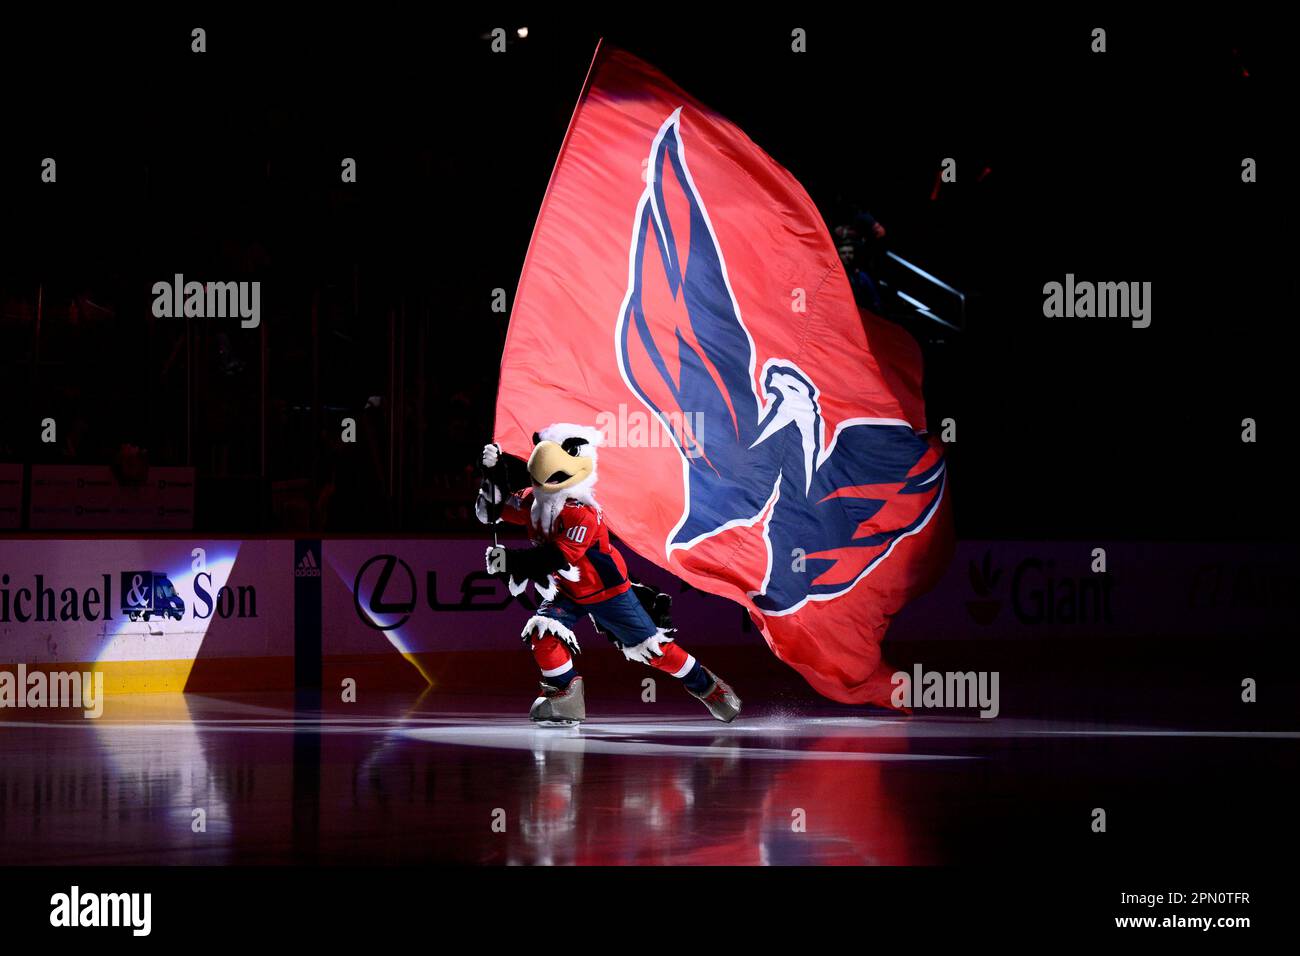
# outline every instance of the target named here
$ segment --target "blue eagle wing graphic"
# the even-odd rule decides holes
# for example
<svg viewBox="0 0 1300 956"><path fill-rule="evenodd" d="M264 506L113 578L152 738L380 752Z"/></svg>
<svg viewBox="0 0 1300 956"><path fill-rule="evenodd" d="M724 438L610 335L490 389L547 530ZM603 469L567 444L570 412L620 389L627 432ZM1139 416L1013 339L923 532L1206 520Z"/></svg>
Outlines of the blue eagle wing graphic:
<svg viewBox="0 0 1300 956"><path fill-rule="evenodd" d="M897 542L924 527L937 509L947 479L941 453L918 468L931 449L928 440L904 422L874 420L843 423L825 449L819 393L813 380L792 361L770 358L756 380L756 351L728 285L724 260L702 201L693 184L681 142L678 110L663 123L652 147L631 252L629 288L617 334L620 367L628 385L666 427L682 453L688 493L683 516L669 536L668 547L683 546L734 525L752 523L771 505L764 529L768 555L768 573L751 598L765 613L780 614L845 592L886 559Z"/></svg>
<svg viewBox="0 0 1300 956"><path fill-rule="evenodd" d="M930 448L929 441L906 424L868 424L845 426L814 473L808 494L798 485L802 470L794 467L782 473L779 499L767 530L773 560L762 593L754 596L756 606L769 613L780 613L802 605L806 598L830 597L844 592L886 559L895 543L922 528L930 520L942 497L946 479L945 461L939 456L912 475ZM798 548L804 562L784 560Z"/></svg>
<svg viewBox="0 0 1300 956"><path fill-rule="evenodd" d="M743 325L727 282L722 255L686 166L679 133L679 110L662 127L650 155L650 186L639 211L631 272L631 284L619 334L620 359L629 385L674 436L686 462L688 498L685 516L670 538L669 545L682 545L732 524L754 520L769 499L780 467L776 446L751 448L759 435L758 401L753 385L754 344ZM660 274L647 265L660 267L671 299L683 307L687 328L677 323L669 336L663 316L655 314L647 281L660 281ZM660 380L649 382L637 379L637 349L649 362ZM675 221L670 209L684 202L688 215ZM678 371L676 381L669 368L669 358L675 356ZM684 269L679 238L686 232Z"/></svg>

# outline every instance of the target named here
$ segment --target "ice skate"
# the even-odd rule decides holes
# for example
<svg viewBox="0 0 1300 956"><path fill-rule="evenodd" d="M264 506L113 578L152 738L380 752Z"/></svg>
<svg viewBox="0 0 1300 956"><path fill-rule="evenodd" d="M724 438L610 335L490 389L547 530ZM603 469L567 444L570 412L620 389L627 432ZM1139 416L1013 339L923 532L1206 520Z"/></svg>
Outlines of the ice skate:
<svg viewBox="0 0 1300 956"><path fill-rule="evenodd" d="M564 689L544 682L540 683L541 695L534 702L530 710L530 719L542 726L573 726L586 719L583 677L574 677Z"/></svg>
<svg viewBox="0 0 1300 956"><path fill-rule="evenodd" d="M733 689L714 673L704 668L713 683L705 692L698 694L691 692L693 696L701 700L714 718L720 721L729 723L737 717L741 710L742 702Z"/></svg>

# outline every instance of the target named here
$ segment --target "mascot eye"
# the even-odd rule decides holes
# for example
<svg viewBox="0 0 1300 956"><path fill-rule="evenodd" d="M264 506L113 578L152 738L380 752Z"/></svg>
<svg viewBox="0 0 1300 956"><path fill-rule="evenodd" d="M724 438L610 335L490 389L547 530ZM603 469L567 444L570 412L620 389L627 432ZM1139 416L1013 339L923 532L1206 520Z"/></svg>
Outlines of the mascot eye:
<svg viewBox="0 0 1300 956"><path fill-rule="evenodd" d="M564 440L562 447L566 452L572 456L577 457L582 446L588 443L586 439L575 436Z"/></svg>
<svg viewBox="0 0 1300 956"><path fill-rule="evenodd" d="M539 444L541 440L539 432L534 432L532 438L533 444L535 445Z"/></svg>

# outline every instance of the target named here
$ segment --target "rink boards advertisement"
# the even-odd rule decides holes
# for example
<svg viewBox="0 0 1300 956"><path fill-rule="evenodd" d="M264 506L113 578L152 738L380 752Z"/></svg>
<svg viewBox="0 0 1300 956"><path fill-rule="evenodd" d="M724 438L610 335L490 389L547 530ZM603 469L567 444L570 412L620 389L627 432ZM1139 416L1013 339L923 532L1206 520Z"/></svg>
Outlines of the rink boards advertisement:
<svg viewBox="0 0 1300 956"><path fill-rule="evenodd" d="M487 539L6 539L0 542L0 669L85 665L105 671L111 692L291 688L313 679L311 669L295 668L307 653L319 662L362 661L407 672L424 655L520 654L520 631L541 600L532 587L516 596L483 568ZM893 641L1176 640L1229 632L1247 636L1273 636L1300 600L1300 555L1293 545L1165 545L962 541L946 577L897 616L890 631ZM632 554L627 555L630 574L673 595L673 619L689 648L724 647L757 655L771 654L743 607L693 589ZM588 625L577 632L584 644L604 641Z"/></svg>
<svg viewBox="0 0 1300 956"><path fill-rule="evenodd" d="M1300 606L1300 549L1289 545L1181 544L961 541L949 570L936 586L897 614L890 634L897 640L1069 639L1073 637L1174 638L1221 633L1225 627L1241 633L1267 634L1278 626L1279 610ZM359 652L380 633L406 651L478 650L516 646L520 629L540 600L531 587L517 598L484 572L484 541L464 540L383 542L354 540L324 542L325 564L336 580L324 588L325 653ZM674 622L691 645L752 644L761 651L763 640L740 605L689 587L648 562L626 552L630 575L672 594Z"/></svg>
<svg viewBox="0 0 1300 956"><path fill-rule="evenodd" d="M391 541L336 540L323 542L325 568L331 575L323 589L323 646L325 655L363 653L372 650L377 636L404 652L518 650L521 629L542 599L531 585L521 595L512 595L504 583L486 574L484 539ZM656 567L625 551L630 576L672 594L674 623L691 634L693 643L763 643L743 608L727 600L691 588ZM578 630L578 638L597 639L595 627Z"/></svg>
<svg viewBox="0 0 1300 956"><path fill-rule="evenodd" d="M0 666L36 668L70 665L104 671L110 692L183 691L196 664L206 658L249 661L292 657L291 541L174 539L10 539L0 542Z"/></svg>

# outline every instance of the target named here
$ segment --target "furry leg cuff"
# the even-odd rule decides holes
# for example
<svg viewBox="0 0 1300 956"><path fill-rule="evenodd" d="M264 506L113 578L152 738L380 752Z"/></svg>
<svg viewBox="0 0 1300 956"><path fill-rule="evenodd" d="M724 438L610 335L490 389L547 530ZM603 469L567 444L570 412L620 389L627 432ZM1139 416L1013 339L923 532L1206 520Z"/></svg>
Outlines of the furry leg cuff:
<svg viewBox="0 0 1300 956"><path fill-rule="evenodd" d="M671 643L674 639L669 632L661 628L636 645L622 647L622 652L627 659L647 664L663 656L662 646Z"/></svg>
<svg viewBox="0 0 1300 956"><path fill-rule="evenodd" d="M581 653L577 638L573 631L562 623L552 618L541 615L534 615L527 622L521 634L523 640L527 644L531 634L535 633L539 639L548 633L552 634L575 654Z"/></svg>

